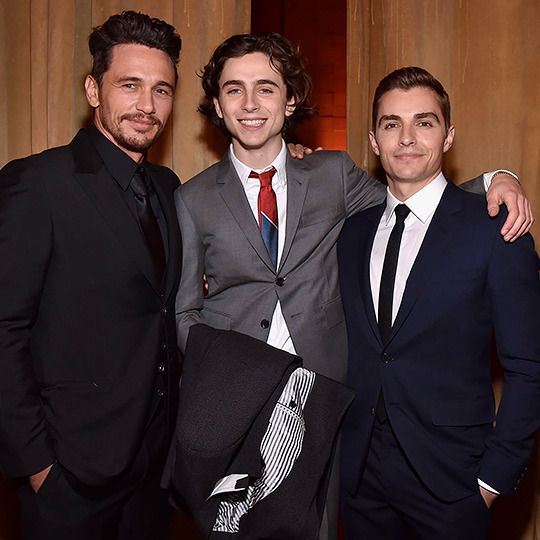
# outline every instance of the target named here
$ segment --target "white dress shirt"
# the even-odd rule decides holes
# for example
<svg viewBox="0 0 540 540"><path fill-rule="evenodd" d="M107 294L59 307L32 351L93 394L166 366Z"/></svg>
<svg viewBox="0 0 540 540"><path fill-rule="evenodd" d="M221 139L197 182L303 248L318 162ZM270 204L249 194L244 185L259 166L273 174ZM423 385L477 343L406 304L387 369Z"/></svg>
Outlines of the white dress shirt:
<svg viewBox="0 0 540 540"><path fill-rule="evenodd" d="M403 235L401 241L395 280L392 314L392 324L395 319L401 303L408 278L436 209L442 197L447 181L441 172L433 181L405 201L400 201L387 189L387 204L378 226L372 249L370 261L370 280L373 303L377 317L380 283L386 249L391 231L395 223L395 207L403 202L411 210L405 221ZM496 490L478 478L478 485L498 495ZM488 178L484 174L484 181L488 190L493 173Z"/></svg>
<svg viewBox="0 0 540 540"><path fill-rule="evenodd" d="M286 162L287 148L283 140L281 150L273 162L263 169L253 169L245 165L235 155L231 144L229 151L231 160L241 182L255 219L258 225L258 210L257 203L260 186L259 178L249 178L249 174L253 170L259 174L273 167L277 170L272 179L272 187L276 195L278 216L278 245L277 264L279 268L285 240L287 200L287 187ZM267 340L268 344L292 354L296 354L295 349L278 300L272 318L269 334Z"/></svg>

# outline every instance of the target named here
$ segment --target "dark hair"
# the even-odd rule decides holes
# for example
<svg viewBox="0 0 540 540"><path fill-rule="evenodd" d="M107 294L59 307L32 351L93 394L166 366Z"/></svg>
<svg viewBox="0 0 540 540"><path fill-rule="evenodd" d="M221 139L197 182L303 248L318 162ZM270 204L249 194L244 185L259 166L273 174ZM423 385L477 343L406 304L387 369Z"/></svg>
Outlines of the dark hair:
<svg viewBox="0 0 540 540"><path fill-rule="evenodd" d="M428 72L422 68L418 67L403 67L392 72L383 78L380 82L375 91L372 109L372 121L373 129L376 129L377 116L380 100L384 94L394 89L409 90L416 87L424 87L433 90L436 94L442 111L446 129L450 128L450 104L449 97L442 84Z"/></svg>
<svg viewBox="0 0 540 540"><path fill-rule="evenodd" d="M311 78L306 69L298 51L294 49L290 42L279 33L272 32L258 35L248 34L240 34L230 37L217 47L200 75L205 96L197 110L208 117L211 122L227 132L223 121L217 114L212 100L220 95L219 81L226 61L231 58L237 58L252 53L259 52L268 56L271 65L282 75L287 91L287 99L294 99L295 109L292 115L285 118L284 130L288 128L293 122L314 113L314 108L308 105L312 85Z"/></svg>
<svg viewBox="0 0 540 540"><path fill-rule="evenodd" d="M101 26L95 27L89 37L89 47L93 62L91 74L100 86L104 73L110 68L111 50L114 46L122 44L139 44L165 52L171 60L175 68L176 81L178 77L176 69L181 48L181 39L173 26L160 19L152 18L145 14L132 11L125 11L120 14L111 15Z"/></svg>

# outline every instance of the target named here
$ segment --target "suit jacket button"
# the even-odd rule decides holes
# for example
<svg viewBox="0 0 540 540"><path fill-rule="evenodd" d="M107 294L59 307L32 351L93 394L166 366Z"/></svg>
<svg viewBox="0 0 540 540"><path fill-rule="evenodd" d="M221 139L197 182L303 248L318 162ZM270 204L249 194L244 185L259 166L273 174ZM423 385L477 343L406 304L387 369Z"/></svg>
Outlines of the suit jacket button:
<svg viewBox="0 0 540 540"><path fill-rule="evenodd" d="M161 373L165 372L165 363L164 365L163 363L158 366L158 372Z"/></svg>
<svg viewBox="0 0 540 540"><path fill-rule="evenodd" d="M382 359L385 364L387 364L393 360L392 356L387 353L383 353L382 355Z"/></svg>
<svg viewBox="0 0 540 540"><path fill-rule="evenodd" d="M166 350L167 348L167 344L164 342L162 342L160 347L162 351Z"/></svg>
<svg viewBox="0 0 540 540"><path fill-rule="evenodd" d="M162 312L165 316L166 315L168 310L167 307L163 307L165 308L162 308Z"/></svg>
<svg viewBox="0 0 540 540"><path fill-rule="evenodd" d="M162 389L158 388L156 392L157 396L161 398L162 397L164 396L164 391Z"/></svg>
<svg viewBox="0 0 540 540"><path fill-rule="evenodd" d="M277 286L282 287L284 284L284 278L280 276L281 277L277 277L275 281L276 285L279 285Z"/></svg>
<svg viewBox="0 0 540 540"><path fill-rule="evenodd" d="M370 413L371 411L371 415L374 416L376 411L374 407L372 407Z"/></svg>
<svg viewBox="0 0 540 540"><path fill-rule="evenodd" d="M269 328L270 324L270 323L267 319L263 319L262 321L261 319L260 326L264 329L265 329Z"/></svg>

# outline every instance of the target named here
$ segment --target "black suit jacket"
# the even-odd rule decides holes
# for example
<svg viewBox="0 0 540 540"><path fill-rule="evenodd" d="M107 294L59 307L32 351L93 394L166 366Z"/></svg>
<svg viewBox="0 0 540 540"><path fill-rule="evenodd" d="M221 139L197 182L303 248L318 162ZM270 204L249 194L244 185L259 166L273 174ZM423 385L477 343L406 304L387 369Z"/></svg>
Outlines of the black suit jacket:
<svg viewBox="0 0 540 540"><path fill-rule="evenodd" d="M174 497L181 499L193 513L204 538L230 538L232 534L212 531L221 497L217 495L209 498L217 481L231 474L249 474L252 481L261 475L263 464L261 459L260 446L273 410L292 372L303 364L300 358L270 346L259 340L233 331L219 330L200 324L191 326L183 371L176 431L164 474L163 485L172 489ZM257 503L241 518L239 531L233 537L244 539L308 540L317 538L327 491L328 479L336 437L343 416L352 399L352 391L338 383L317 374L302 415L290 415L304 424L305 431L301 451L289 474L272 493Z"/></svg>
<svg viewBox="0 0 540 540"><path fill-rule="evenodd" d="M342 443L343 486L354 494L362 475L379 389L383 388L388 415L395 434L414 468L426 485L443 500L453 501L478 492L477 477L502 493L513 492L526 465L540 417L540 291L538 259L530 236L526 236L509 245L504 242L499 232L505 217L503 211L499 219L491 219L486 215L484 199L464 192L449 184L435 213L409 276L390 340L382 346L371 295L369 268L372 244L384 205L369 210L350 219L345 225L338 243L340 278L349 338L349 384L359 391L344 424ZM502 401L496 414L491 382L490 360L493 334L506 378Z"/></svg>
<svg viewBox="0 0 540 540"><path fill-rule="evenodd" d="M169 380L168 407L174 411L178 365L174 318L174 295L180 274L181 242L173 202L173 193L179 179L167 168L148 164L167 225L168 247L165 287L154 281L151 259L140 230L119 189L94 146L88 130L81 130L69 145L9 163L0 173L0 426L0 470L9 477L31 475L56 460L83 486L101 487L123 476L138 450L153 406L158 366L163 362Z"/></svg>

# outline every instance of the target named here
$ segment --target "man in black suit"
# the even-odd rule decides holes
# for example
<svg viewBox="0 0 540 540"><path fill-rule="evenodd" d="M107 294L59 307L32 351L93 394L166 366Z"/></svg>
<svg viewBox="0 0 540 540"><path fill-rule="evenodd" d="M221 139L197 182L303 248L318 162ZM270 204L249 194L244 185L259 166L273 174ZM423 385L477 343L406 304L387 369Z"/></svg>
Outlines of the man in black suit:
<svg viewBox="0 0 540 540"><path fill-rule="evenodd" d="M5 476L17 478L24 539L156 539L164 537L169 513L165 493L158 487L176 404L178 365L173 304L180 272L181 242L172 196L179 180L171 170L146 162L145 153L159 136L171 112L177 79L176 65L182 42L172 25L140 13L126 12L112 16L88 38L94 66L85 83L86 97L94 112L94 126L80 131L68 145L9 163L0 173L0 360L0 467Z"/></svg>
<svg viewBox="0 0 540 540"><path fill-rule="evenodd" d="M530 234L506 244L498 233L504 214L495 220L482 213L483 198L460 190L447 181L441 171L443 153L451 147L454 136L448 96L441 84L423 69L411 67L397 70L383 79L375 92L371 145L385 169L388 182L387 202L351 218L344 226L338 244L341 288L349 338L349 383L358 393L344 424L342 440L342 481L346 538L472 540L484 539L489 525L489 507L498 494L513 493L526 466L540 418L540 304L539 262ZM502 400L496 412L491 382L490 361L493 334L506 380Z"/></svg>

